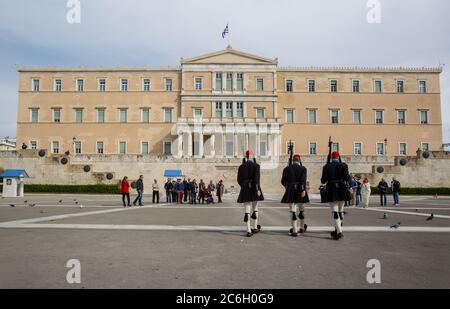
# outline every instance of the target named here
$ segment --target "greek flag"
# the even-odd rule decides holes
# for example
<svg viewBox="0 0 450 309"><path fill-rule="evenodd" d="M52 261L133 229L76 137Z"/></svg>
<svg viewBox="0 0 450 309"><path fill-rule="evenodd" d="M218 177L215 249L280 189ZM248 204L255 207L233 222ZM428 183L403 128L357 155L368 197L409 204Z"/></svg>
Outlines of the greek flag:
<svg viewBox="0 0 450 309"><path fill-rule="evenodd" d="M229 32L228 24L227 24L223 32L222 33L223 40L225 38L226 34L230 33Z"/></svg>

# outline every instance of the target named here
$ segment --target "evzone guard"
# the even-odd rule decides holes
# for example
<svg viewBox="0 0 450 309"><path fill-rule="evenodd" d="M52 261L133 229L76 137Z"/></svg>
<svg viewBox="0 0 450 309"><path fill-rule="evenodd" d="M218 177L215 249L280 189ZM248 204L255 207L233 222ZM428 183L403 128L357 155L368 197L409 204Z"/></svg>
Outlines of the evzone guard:
<svg viewBox="0 0 450 309"><path fill-rule="evenodd" d="M243 204L245 210L244 221L246 224L248 238L261 231L261 227L258 223L258 201L264 200L260 186L260 166L258 165L253 157L253 153L251 150L247 150L243 161L238 170L237 181L241 188L237 202ZM253 229L250 220L251 218L253 221Z"/></svg>
<svg viewBox="0 0 450 309"><path fill-rule="evenodd" d="M321 183L326 185L323 192L321 192L322 196L322 202L328 202L330 206L335 226L335 231L331 232L331 235L334 240L338 240L343 237L343 233L342 226L344 218L343 210L345 202L351 200L350 186L351 182L347 164L341 162L340 153L335 151L328 155L327 163L323 168Z"/></svg>
<svg viewBox="0 0 450 309"><path fill-rule="evenodd" d="M284 169L281 181L282 184L285 188L285 193L281 201L282 203L290 205L289 206L290 215L292 227L290 230L290 235L294 237L298 237L298 233L302 233L306 232L307 226L305 223L305 217L304 213L305 209L305 203L309 203L309 199L306 188L307 174L307 170L301 163L301 159L299 154L295 154L292 159L292 163Z"/></svg>

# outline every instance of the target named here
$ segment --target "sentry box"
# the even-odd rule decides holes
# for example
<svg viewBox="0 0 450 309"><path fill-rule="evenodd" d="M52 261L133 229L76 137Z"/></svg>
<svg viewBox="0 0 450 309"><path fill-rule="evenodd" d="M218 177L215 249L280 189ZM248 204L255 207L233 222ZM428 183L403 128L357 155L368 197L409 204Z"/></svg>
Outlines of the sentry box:
<svg viewBox="0 0 450 309"><path fill-rule="evenodd" d="M3 188L2 197L24 197L24 179L30 177L25 170L15 169L10 169L5 171L0 175L3 179Z"/></svg>

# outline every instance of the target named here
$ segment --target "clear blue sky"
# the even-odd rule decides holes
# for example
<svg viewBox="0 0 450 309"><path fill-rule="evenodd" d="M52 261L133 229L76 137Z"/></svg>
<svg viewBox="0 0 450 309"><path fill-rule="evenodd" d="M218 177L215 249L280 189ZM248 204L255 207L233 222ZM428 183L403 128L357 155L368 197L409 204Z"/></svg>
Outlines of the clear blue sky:
<svg viewBox="0 0 450 309"><path fill-rule="evenodd" d="M81 24L69 24L66 19L68 0L2 0L0 6L0 136L15 136L17 111L17 75L15 64L26 65L100 66L124 65L178 65L181 57L190 57L225 48L228 41L222 39L221 32L229 21L231 43L234 48L269 57L278 57L280 65L317 66L327 65L352 66L438 66L439 62L447 64L441 77L442 109L445 142L450 142L449 72L450 64L450 0L381 0L381 24L368 24L366 17L368 0L317 0L313 1L295 0L166 0L162 1L134 0L81 0Z"/></svg>

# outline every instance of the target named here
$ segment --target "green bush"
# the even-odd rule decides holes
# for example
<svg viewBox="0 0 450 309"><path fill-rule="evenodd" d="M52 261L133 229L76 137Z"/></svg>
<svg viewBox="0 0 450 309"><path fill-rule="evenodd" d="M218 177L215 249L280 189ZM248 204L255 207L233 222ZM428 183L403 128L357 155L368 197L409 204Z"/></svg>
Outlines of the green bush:
<svg viewBox="0 0 450 309"><path fill-rule="evenodd" d="M434 194L443 195L450 195L450 188L401 188L400 190L400 194L403 195L436 195ZM379 194L378 188L376 187L372 187L371 195L372 194ZM388 193L388 194L392 194L392 190L390 189L389 188Z"/></svg>
<svg viewBox="0 0 450 309"><path fill-rule="evenodd" d="M118 189L117 184L105 185L107 184L85 185L55 185L33 184L25 184L25 193L74 193L81 194L79 193L92 194L120 194L120 190Z"/></svg>

